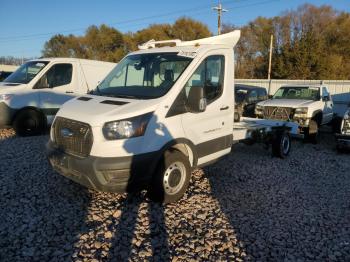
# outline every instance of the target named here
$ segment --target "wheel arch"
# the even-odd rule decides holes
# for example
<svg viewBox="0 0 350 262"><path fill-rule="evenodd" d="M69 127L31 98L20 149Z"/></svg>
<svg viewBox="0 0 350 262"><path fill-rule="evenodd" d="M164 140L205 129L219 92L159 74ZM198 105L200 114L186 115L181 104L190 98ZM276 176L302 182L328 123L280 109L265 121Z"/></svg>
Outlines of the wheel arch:
<svg viewBox="0 0 350 262"><path fill-rule="evenodd" d="M319 126L320 125L322 124L323 113L322 110L317 110L313 112L311 119L315 120Z"/></svg>
<svg viewBox="0 0 350 262"><path fill-rule="evenodd" d="M198 160L198 155L194 144L189 140L185 138L177 138L179 139L174 139L165 144L160 151L159 157L157 163L160 159L162 155L163 156L165 152L171 150L175 150L179 151L188 157L191 167L191 168L195 168L197 166Z"/></svg>
<svg viewBox="0 0 350 262"><path fill-rule="evenodd" d="M11 125L13 125L16 118L21 112L23 112L27 110L32 110L40 114L44 121L45 125L47 125L47 118L43 111L36 107L32 106L26 106L17 110L16 111L11 120Z"/></svg>

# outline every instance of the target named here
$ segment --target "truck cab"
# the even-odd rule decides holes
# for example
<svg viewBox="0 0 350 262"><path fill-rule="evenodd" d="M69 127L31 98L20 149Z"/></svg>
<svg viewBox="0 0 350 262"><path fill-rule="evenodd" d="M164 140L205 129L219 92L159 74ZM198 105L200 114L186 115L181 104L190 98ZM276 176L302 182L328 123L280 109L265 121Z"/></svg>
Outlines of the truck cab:
<svg viewBox="0 0 350 262"><path fill-rule="evenodd" d="M101 81L116 64L89 60L69 58L45 58L28 61L24 64L0 83L0 126L13 126L19 135L33 135L41 133L47 125L51 124L54 117L60 106L67 101L78 95L84 94L95 87L100 79Z"/></svg>

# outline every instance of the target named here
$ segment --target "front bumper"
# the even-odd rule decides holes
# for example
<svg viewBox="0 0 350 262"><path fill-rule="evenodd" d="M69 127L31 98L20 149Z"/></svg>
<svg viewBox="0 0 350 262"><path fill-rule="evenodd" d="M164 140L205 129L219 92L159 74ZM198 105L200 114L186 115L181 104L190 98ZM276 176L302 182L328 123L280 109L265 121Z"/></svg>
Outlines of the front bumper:
<svg viewBox="0 0 350 262"><path fill-rule="evenodd" d="M13 115L14 116L16 112L16 110L9 107L6 103L2 102L0 102L0 127L4 127L9 126L12 124Z"/></svg>
<svg viewBox="0 0 350 262"><path fill-rule="evenodd" d="M138 191L147 187L150 182L159 158L157 153L150 153L132 156L122 157L105 157L107 158L90 156L85 158L81 158L67 154L55 146L55 144L50 140L47 145L47 156L51 165L57 172L74 181L84 186L100 191L121 193Z"/></svg>

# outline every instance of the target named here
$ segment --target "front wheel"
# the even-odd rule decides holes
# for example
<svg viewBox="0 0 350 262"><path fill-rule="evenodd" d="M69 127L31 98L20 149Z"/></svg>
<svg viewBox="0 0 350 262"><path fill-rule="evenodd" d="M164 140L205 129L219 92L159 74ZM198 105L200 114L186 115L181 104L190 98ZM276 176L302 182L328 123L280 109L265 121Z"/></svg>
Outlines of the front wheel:
<svg viewBox="0 0 350 262"><path fill-rule="evenodd" d="M17 135L22 136L28 136L39 135L43 133L45 129L46 123L46 121L42 115L38 112L34 110L30 109L26 110L24 110L18 113L13 122L13 126L15 130Z"/></svg>
<svg viewBox="0 0 350 262"><path fill-rule="evenodd" d="M158 202L169 203L174 202L178 200L183 196L187 189L189 184L191 174L190 165L188 158L183 154L176 150L171 151L167 151L160 162L154 177L152 181L151 186L148 192L150 198L154 201Z"/></svg>
<svg viewBox="0 0 350 262"><path fill-rule="evenodd" d="M283 159L287 157L290 151L291 147L291 140L289 134L286 132L279 132L274 138L272 142L272 155Z"/></svg>
<svg viewBox="0 0 350 262"><path fill-rule="evenodd" d="M313 119L311 121L310 119L309 126L307 132L306 137L305 137L307 141L313 143L313 144L317 144L319 139L319 126L317 122Z"/></svg>

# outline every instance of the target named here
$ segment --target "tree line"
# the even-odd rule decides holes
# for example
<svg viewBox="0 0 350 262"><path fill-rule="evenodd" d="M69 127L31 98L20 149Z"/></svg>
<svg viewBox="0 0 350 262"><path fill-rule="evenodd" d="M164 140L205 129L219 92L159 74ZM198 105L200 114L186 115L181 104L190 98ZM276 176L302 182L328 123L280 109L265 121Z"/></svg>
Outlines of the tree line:
<svg viewBox="0 0 350 262"><path fill-rule="evenodd" d="M318 7L307 4L301 6L295 10L285 12L278 16L270 18L259 17L241 28L241 38L236 48L236 78L267 78L270 35L274 35L271 77L275 79L350 79L350 14L346 12L340 12L329 6ZM117 62L125 55L131 51L137 50L138 45L151 39L160 40L174 39L191 40L210 36L211 33L207 25L189 18L184 17L179 19L173 24L155 24L134 33L130 32L124 34L112 27L105 25L88 27L84 36L66 35L56 34L45 44L41 54L45 57L74 57ZM223 33L239 28L231 24L224 24Z"/></svg>

